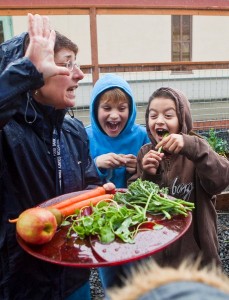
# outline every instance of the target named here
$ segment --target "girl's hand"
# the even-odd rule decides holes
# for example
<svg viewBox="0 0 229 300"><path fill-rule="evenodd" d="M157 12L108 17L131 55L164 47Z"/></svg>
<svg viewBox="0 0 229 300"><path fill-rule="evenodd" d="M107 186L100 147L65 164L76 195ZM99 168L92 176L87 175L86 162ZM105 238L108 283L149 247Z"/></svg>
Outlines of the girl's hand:
<svg viewBox="0 0 229 300"><path fill-rule="evenodd" d="M143 157L142 164L143 170L152 175L155 175L159 166L160 162L162 159L164 155L164 153L159 153L153 150L151 150Z"/></svg>
<svg viewBox="0 0 229 300"><path fill-rule="evenodd" d="M96 158L96 164L98 168L111 169L117 168L121 166L125 166L126 164L126 160L125 156L113 153L109 153L101 155Z"/></svg>
<svg viewBox="0 0 229 300"><path fill-rule="evenodd" d="M184 146L184 142L183 137L181 134L171 134L161 140L156 146L155 149L158 150L162 145L162 149L167 152L173 154L177 154L181 151Z"/></svg>
<svg viewBox="0 0 229 300"><path fill-rule="evenodd" d="M60 67L55 64L54 59L54 51L55 39L56 35L54 30L50 30L49 18L45 16L41 16L37 14L33 15L29 13L28 16L28 29L30 40L29 44L24 57L28 57L35 66L39 72L43 74L43 78L45 79L52 76L59 75L68 75L70 74L68 69L64 67Z"/></svg>

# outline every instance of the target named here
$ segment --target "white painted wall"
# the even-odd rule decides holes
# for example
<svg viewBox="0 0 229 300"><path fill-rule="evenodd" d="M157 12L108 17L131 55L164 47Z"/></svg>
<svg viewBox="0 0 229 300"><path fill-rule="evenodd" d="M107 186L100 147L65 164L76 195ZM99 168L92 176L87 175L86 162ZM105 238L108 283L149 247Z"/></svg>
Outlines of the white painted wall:
<svg viewBox="0 0 229 300"><path fill-rule="evenodd" d="M140 15L136 16L105 16L99 16L97 21L98 33L98 45L99 61L102 63L129 63L152 62L166 62L171 60L171 16L144 16Z"/></svg>
<svg viewBox="0 0 229 300"><path fill-rule="evenodd" d="M193 50L192 61L212 61L217 60L221 61L225 60L229 60L229 16L193 16Z"/></svg>
<svg viewBox="0 0 229 300"><path fill-rule="evenodd" d="M91 64L91 52L90 33L90 29L89 16L86 15L84 16L79 15L75 16L65 16L67 15L61 16L55 16L51 15L53 16L49 16L52 28L56 30L65 35L73 41L78 45L79 49L77 60L81 64ZM27 17L21 16L14 16L13 19L14 34L16 35L22 32L27 30Z"/></svg>
<svg viewBox="0 0 229 300"><path fill-rule="evenodd" d="M99 63L128 63L151 62L167 62L171 61L171 15L133 15L97 15L97 22L98 46L99 59ZM229 16L193 16L193 44L192 61L200 61L229 60ZM91 64L91 58L90 29L89 16L84 16L78 15L74 16L70 15L66 16L50 16L52 27L64 34L74 41L79 47L80 51L78 57L80 64ZM18 34L27 29L27 17L21 16L13 17L14 35Z"/></svg>

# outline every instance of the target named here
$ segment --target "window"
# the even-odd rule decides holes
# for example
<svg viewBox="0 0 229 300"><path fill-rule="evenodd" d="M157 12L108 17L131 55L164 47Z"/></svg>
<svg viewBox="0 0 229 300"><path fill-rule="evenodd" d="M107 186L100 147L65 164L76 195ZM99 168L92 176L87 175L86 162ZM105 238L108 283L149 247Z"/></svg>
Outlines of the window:
<svg viewBox="0 0 229 300"><path fill-rule="evenodd" d="M7 16L3 17L0 16L0 43L1 43L13 37L12 22L12 18Z"/></svg>
<svg viewBox="0 0 229 300"><path fill-rule="evenodd" d="M191 61L192 57L191 58L192 50L192 16L172 16L172 61Z"/></svg>

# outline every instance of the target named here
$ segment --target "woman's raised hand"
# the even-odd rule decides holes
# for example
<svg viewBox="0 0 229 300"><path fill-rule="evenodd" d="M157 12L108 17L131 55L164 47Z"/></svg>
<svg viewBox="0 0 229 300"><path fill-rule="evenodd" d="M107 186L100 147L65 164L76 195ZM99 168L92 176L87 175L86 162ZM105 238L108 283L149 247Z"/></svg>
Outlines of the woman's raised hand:
<svg viewBox="0 0 229 300"><path fill-rule="evenodd" d="M49 17L45 16L41 16L37 14L33 15L29 13L28 16L28 31L30 39L30 42L25 54L25 57L28 57L35 66L39 72L43 74L44 79L52 76L59 75L69 75L69 70L64 67L57 66L54 61L54 52L55 38L56 36L55 31L50 29Z"/></svg>

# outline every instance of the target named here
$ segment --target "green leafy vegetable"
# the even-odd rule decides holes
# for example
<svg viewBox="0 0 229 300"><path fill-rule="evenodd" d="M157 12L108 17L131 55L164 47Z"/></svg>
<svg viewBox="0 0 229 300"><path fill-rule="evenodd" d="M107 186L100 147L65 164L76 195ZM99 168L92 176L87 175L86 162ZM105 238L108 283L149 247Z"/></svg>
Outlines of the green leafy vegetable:
<svg viewBox="0 0 229 300"><path fill-rule="evenodd" d="M143 222L147 220L145 216L144 209L140 207L135 208L135 206L129 208L125 205L120 206L114 201L109 202L102 201L92 208L93 211L91 215L87 216L80 216L80 211L77 215L72 215L66 218L71 225L68 232L67 237L70 237L73 232L77 233L80 238L83 239L88 236L93 235L97 235L102 243L109 243L114 241L115 237L118 237L125 242L134 243L134 237L137 231L132 227ZM66 221L64 225L67 225Z"/></svg>
<svg viewBox="0 0 229 300"><path fill-rule="evenodd" d="M83 215L80 209L75 215L68 216L62 224L65 225L70 225L67 235L69 239L73 233L77 234L79 238L83 239L91 235L96 235L102 243L109 243L115 240L116 237L120 238L123 242L130 243L134 243L134 236L141 230L146 230L148 229L140 226L146 223L152 224L151 228L155 230L160 230L164 226L153 221L148 221L148 213L153 214L163 214L166 218L170 219L173 214L180 214L187 216L188 212L194 208L194 204L178 199L170 199L168 196L168 188L161 188L155 183L138 179L129 186L126 193L117 192L114 197L110 202L102 201L95 206L91 206L92 213L89 215Z"/></svg>
<svg viewBox="0 0 229 300"><path fill-rule="evenodd" d="M162 145L160 148L159 146L158 153L161 153L163 149ZM164 132L163 138L167 137L169 134L167 131L165 134Z"/></svg>
<svg viewBox="0 0 229 300"><path fill-rule="evenodd" d="M216 152L221 155L226 156L227 153L229 153L229 146L226 140L223 139L218 137L214 128L211 128L209 131L209 136L206 138L209 144L215 152Z"/></svg>
<svg viewBox="0 0 229 300"><path fill-rule="evenodd" d="M172 214L181 214L187 216L189 211L194 210L194 204L180 199L174 198L172 199L168 197L168 189L164 188L160 189L158 185L152 182L146 181L142 181L141 179L137 179L136 181L130 184L126 193L115 193L114 200L118 203L122 203L128 205L139 206L144 207L144 216L146 216L146 212L153 214L163 214L167 218L171 220Z"/></svg>

